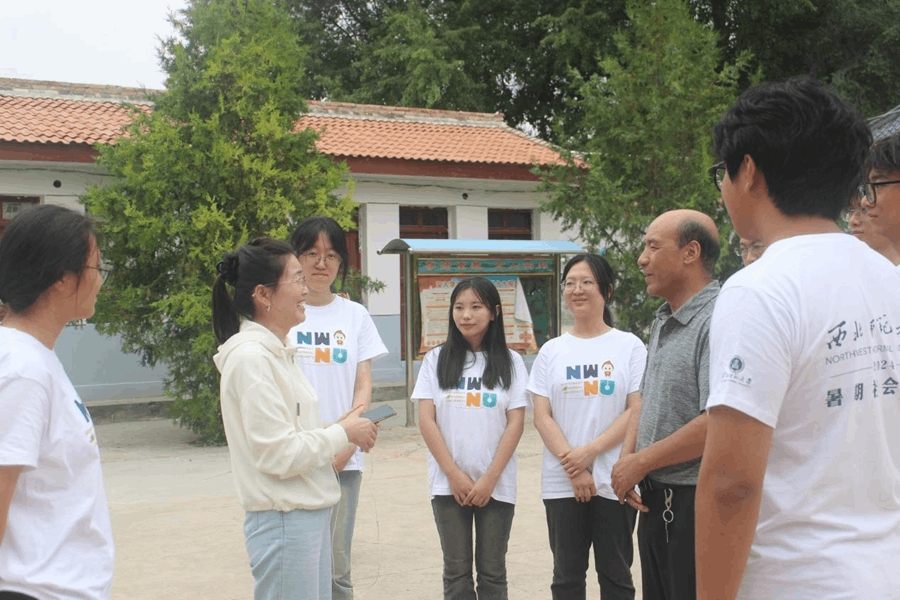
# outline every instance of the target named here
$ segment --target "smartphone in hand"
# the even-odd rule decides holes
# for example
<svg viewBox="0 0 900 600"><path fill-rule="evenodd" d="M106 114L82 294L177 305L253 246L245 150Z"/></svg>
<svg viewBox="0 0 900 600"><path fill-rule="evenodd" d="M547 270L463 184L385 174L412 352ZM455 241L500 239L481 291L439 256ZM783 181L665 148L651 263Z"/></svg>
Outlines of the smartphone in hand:
<svg viewBox="0 0 900 600"><path fill-rule="evenodd" d="M361 413L360 414L361 417L369 419L374 423L378 423L386 419L396 415L396 412L390 405L382 404Z"/></svg>

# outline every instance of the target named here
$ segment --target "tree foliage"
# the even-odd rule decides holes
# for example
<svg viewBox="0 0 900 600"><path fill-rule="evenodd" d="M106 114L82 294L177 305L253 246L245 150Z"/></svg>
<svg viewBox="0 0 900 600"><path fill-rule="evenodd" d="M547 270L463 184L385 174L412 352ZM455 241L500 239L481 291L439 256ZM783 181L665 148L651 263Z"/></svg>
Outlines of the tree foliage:
<svg viewBox="0 0 900 600"><path fill-rule="evenodd" d="M268 0L195 0L173 20L178 35L164 42L161 58L168 75L166 92L158 97L153 113L137 111L127 136L100 150L99 161L113 177L111 185L90 189L84 200L88 210L102 222L103 257L115 271L104 288L96 319L101 332L121 334L125 350L139 353L147 364L165 363L170 370L165 389L174 398L174 416L213 443L223 440L218 398L218 378L211 360L216 346L211 326L210 294L216 265L223 253L260 234L285 239L293 222L311 214L331 215L344 225L351 224L353 205L349 198L332 195L343 181L344 170L315 152L313 132L293 130L296 119L305 106L301 93L307 56L286 15Z"/></svg>
<svg viewBox="0 0 900 600"><path fill-rule="evenodd" d="M316 84L306 90L312 97L346 101L492 112L501 111L512 126L525 125L546 139L553 139L553 121L559 112L578 112L578 105L564 102L578 94L576 78L592 76L598 66L594 59L598 51L610 48L611 34L624 18L622 0L600 3L583 0L521 0L513 3L494 0L284 0L295 17L295 29L310 49L308 64L317 75Z"/></svg>
<svg viewBox="0 0 900 600"><path fill-rule="evenodd" d="M727 221L707 171L712 161L709 150L710 128L736 95L737 83L746 59L742 57L736 64L720 66L715 32L693 20L683 0L658 0L652 4L636 0L628 6L629 25L615 35L615 53L600 59L605 76L595 75L580 85L585 114L580 142L585 151L579 165L574 156L567 167L551 169L545 182L551 199L545 207L595 249L603 246L619 277L613 305L619 325L633 331L646 331L659 300L649 300L636 261L642 247L642 237L648 224L662 212L676 208L693 208L714 216L720 224ZM730 243L730 230L721 231L723 244ZM719 266L727 269L734 266L726 260Z"/></svg>
<svg viewBox="0 0 900 600"><path fill-rule="evenodd" d="M691 0L696 17L700 22L711 23L719 35L719 45L725 61L734 60L744 51L752 54L751 68L772 81L799 75L810 75L830 84L865 115L874 116L896 106L900 95L900 0Z"/></svg>
<svg viewBox="0 0 900 600"><path fill-rule="evenodd" d="M299 37L311 48L306 61L315 77L304 91L311 98L503 113L509 125L523 127L547 140L562 143L578 133L582 112L580 82L606 74L597 56L615 56L614 33L628 24L624 0L520 0L513 3L489 0L282 0L290 8ZM900 0L686 0L696 23L715 29L722 67L751 55L748 72L770 80L808 73L831 84L869 116L894 107L900 94L900 66L896 49L900 40ZM739 90L751 83L747 75L738 82Z"/></svg>

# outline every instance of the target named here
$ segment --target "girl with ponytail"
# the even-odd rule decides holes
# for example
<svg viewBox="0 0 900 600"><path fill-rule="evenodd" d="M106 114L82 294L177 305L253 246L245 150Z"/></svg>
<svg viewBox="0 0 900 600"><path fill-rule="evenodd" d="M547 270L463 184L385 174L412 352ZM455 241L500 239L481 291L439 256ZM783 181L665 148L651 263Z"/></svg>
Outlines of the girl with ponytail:
<svg viewBox="0 0 900 600"><path fill-rule="evenodd" d="M340 498L340 486L331 465L333 458L351 444L368 451L374 445L377 433L376 425L352 411L330 427L321 427L316 392L294 364L294 349L286 344L288 330L305 319L304 302L308 293L304 271L288 243L261 237L226 255L217 266L218 276L212 289L213 327L220 345L214 361L221 374L220 390L222 414L238 495L246 513L244 528L245 539L255 583L255 600L290 598L328 598L331 592L331 539L329 527L332 508Z"/></svg>

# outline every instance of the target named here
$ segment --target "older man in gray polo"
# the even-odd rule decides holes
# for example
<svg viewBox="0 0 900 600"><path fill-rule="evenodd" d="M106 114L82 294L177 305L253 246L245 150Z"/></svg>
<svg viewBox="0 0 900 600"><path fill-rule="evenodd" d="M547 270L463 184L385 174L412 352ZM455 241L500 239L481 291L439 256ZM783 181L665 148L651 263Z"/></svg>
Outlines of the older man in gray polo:
<svg viewBox="0 0 900 600"><path fill-rule="evenodd" d="M613 487L619 499L641 509L638 536L645 599L683 600L695 597L694 524L694 495L706 433L705 405L708 395L709 348L708 343L709 323L720 285L712 277L720 251L717 228L710 217L694 210L674 210L660 215L646 231L643 251L638 260L650 295L664 299L665 303L658 309L651 331L647 366L641 388L642 406L632 416L620 459L612 471ZM640 494L633 490L639 484Z"/></svg>

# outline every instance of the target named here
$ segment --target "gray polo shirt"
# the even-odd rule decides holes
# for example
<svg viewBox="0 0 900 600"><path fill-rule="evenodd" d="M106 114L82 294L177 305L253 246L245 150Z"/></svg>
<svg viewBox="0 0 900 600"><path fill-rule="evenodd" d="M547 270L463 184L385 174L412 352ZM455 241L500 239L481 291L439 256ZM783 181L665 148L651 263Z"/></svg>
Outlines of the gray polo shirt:
<svg viewBox="0 0 900 600"><path fill-rule="evenodd" d="M658 309L651 330L648 352L648 361L641 387L642 405L636 446L638 450L670 435L699 415L705 408L709 393L709 329L715 301L720 289L718 281L712 281L673 314L667 302ZM699 458L653 471L649 475L653 480L674 485L696 485L699 471Z"/></svg>

